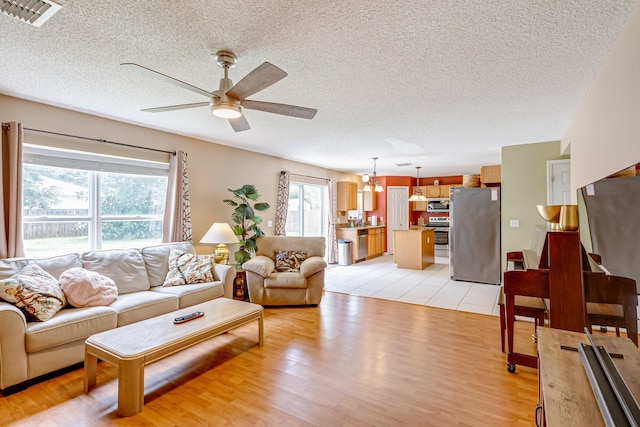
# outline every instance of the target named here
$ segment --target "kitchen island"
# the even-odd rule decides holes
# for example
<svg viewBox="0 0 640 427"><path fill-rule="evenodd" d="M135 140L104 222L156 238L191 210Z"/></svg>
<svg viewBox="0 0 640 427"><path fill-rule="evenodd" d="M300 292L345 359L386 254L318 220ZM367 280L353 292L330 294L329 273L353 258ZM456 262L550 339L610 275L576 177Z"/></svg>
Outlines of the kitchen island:
<svg viewBox="0 0 640 427"><path fill-rule="evenodd" d="M394 247L393 258L398 268L422 270L435 262L434 237L434 228L426 228L407 230L394 230Z"/></svg>

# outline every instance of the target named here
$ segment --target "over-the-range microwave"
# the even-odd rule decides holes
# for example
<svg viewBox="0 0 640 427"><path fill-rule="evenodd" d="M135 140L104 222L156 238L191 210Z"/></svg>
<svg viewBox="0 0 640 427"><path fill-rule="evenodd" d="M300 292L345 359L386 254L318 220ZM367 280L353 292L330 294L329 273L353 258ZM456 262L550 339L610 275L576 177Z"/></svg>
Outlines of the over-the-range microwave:
<svg viewBox="0 0 640 427"><path fill-rule="evenodd" d="M427 198L427 212L435 212L433 213L442 212L449 212L449 198Z"/></svg>

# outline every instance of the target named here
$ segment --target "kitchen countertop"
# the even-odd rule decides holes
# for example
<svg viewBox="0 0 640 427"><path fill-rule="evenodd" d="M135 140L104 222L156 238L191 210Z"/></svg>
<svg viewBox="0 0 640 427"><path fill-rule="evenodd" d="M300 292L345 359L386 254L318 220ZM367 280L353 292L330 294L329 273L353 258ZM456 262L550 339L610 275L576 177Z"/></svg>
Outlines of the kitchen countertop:
<svg viewBox="0 0 640 427"><path fill-rule="evenodd" d="M383 228L387 225L384 224L378 224L380 225L372 226L374 225L357 226L351 227L348 225L341 226L337 227L337 229L354 230L368 229Z"/></svg>

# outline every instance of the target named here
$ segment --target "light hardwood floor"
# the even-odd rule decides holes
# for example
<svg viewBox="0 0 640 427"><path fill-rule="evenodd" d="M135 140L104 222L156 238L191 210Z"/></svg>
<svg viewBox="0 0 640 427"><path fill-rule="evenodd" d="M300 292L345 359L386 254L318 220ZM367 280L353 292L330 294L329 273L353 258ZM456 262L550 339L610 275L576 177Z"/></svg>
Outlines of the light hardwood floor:
<svg viewBox="0 0 640 427"><path fill-rule="evenodd" d="M116 414L117 374L113 366L99 362L97 385L88 395L83 394L83 369L78 368L35 384L25 390L0 399L0 424L51 426L57 425L248 426L533 426L537 396L537 370L519 367L514 375L506 371L506 357L500 350L499 319L493 316L327 292L318 307L267 308L265 312L265 346L257 348L257 327L249 324L145 367L145 407L139 415L120 419ZM535 352L531 339L532 325L517 321L523 332L517 334L518 351Z"/></svg>

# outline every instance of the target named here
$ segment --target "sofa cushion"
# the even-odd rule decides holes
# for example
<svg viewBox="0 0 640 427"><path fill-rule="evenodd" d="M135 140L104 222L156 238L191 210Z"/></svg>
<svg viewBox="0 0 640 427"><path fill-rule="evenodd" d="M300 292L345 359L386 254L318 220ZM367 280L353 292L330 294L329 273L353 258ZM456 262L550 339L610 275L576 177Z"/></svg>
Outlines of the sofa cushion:
<svg viewBox="0 0 640 427"><path fill-rule="evenodd" d="M14 305L23 311L28 320L33 321L47 321L53 317L60 309L66 305L66 298L57 280L35 263L28 263L21 271L6 279L0 281L0 298Z"/></svg>
<svg viewBox="0 0 640 427"><path fill-rule="evenodd" d="M117 314L115 310L109 307L99 307L73 308L64 308L47 322L28 322L25 340L26 352L33 353L69 343L79 340L83 340L94 334L115 328L117 324Z"/></svg>
<svg viewBox="0 0 640 427"><path fill-rule="evenodd" d="M115 250L104 250L90 251L83 253L81 258L85 269L99 273L112 279L116 284L119 295L140 291L148 290L150 287L149 278L147 274L145 263L139 249L117 249Z"/></svg>
<svg viewBox="0 0 640 427"><path fill-rule="evenodd" d="M168 273L162 286L176 286L188 284L213 282L212 263L212 255L197 255L192 253L184 252L178 249L172 248L170 252L168 263Z"/></svg>
<svg viewBox="0 0 640 427"><path fill-rule="evenodd" d="M66 297L69 304L75 307L83 307L108 305L117 299L118 291L114 281L110 278L93 271L89 271L81 267L74 267L63 272L59 278L59 283Z"/></svg>
<svg viewBox="0 0 640 427"><path fill-rule="evenodd" d="M175 296L179 299L179 308L183 308L224 296L224 286L222 282L218 281L216 282L192 284L188 284L179 286L163 287L155 287L151 289L151 291Z"/></svg>
<svg viewBox="0 0 640 427"><path fill-rule="evenodd" d="M299 272L301 264L305 260L307 256L305 251L278 251L274 253L275 265L275 270L278 272Z"/></svg>
<svg viewBox="0 0 640 427"><path fill-rule="evenodd" d="M0 279L4 279L10 277L15 274L19 272L29 263L29 259L25 258L7 258L3 259L0 259Z"/></svg>
<svg viewBox="0 0 640 427"><path fill-rule="evenodd" d="M79 254L75 253L45 258L34 258L33 261L43 269L54 277L59 278L62 273L67 270L74 267L82 267L82 262Z"/></svg>
<svg viewBox="0 0 640 427"><path fill-rule="evenodd" d="M273 273L268 277L264 279L264 288L283 288L298 289L307 287L307 281L300 273L296 272L283 272L279 273Z"/></svg>
<svg viewBox="0 0 640 427"><path fill-rule="evenodd" d="M167 294L151 291L140 291L131 293L119 295L118 299L112 303L109 307L117 311L117 326L119 327L133 323L173 311L179 309L179 299L174 295Z"/></svg>
<svg viewBox="0 0 640 427"><path fill-rule="evenodd" d="M148 275L151 288L152 287L164 285L163 284L169 270L169 257L171 249L174 248L184 252L191 253L195 252L191 242L176 242L146 247L141 250L141 253L146 265Z"/></svg>

